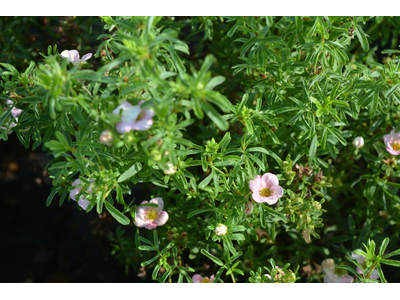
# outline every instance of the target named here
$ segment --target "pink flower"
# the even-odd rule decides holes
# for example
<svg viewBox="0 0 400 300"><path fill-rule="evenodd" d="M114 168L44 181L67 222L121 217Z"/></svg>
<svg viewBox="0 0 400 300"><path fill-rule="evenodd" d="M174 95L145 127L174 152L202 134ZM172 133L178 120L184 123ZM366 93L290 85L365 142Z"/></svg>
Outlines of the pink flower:
<svg viewBox="0 0 400 300"><path fill-rule="evenodd" d="M365 257L361 255L358 255L353 252L352 253L352 258L357 260L360 265L365 269L366 268ZM370 279L374 279L376 280L380 278L380 277L377 270L375 268L374 271L370 274ZM359 274L363 274L363 270L362 270L358 267L357 266L357 271Z"/></svg>
<svg viewBox="0 0 400 300"><path fill-rule="evenodd" d="M246 208L245 206L244 213L247 214L251 214L254 208L254 207L251 201L250 201L246 203Z"/></svg>
<svg viewBox="0 0 400 300"><path fill-rule="evenodd" d="M15 107L14 106L11 110L11 114L15 121L18 121L18 116L24 111L21 109L19 109ZM16 126L17 124L14 122L12 122L9 127L10 128L6 128L2 126L0 126L0 129L8 130L9 129ZM14 102L11 100L7 100L6 102L6 106L9 107L13 106ZM8 135L12 133L12 131L8 131L7 133Z"/></svg>
<svg viewBox="0 0 400 300"><path fill-rule="evenodd" d="M396 134L395 130L392 130L390 134L384 136L384 142L387 148L386 149L389 153L395 155L399 155L400 153L400 132L397 132Z"/></svg>
<svg viewBox="0 0 400 300"><path fill-rule="evenodd" d="M283 190L281 186L279 186L279 181L276 175L271 173L267 173L262 176L257 175L255 179L249 181L249 186L253 193L252 196L255 201L259 203L266 202L271 205L275 204L278 200L283 194Z"/></svg>
<svg viewBox="0 0 400 300"><path fill-rule="evenodd" d="M344 273L345 272L343 269L337 268L336 267L334 262L333 259L326 259L321 263L322 269L322 270L325 274L324 282L327 283L352 283L353 281L353 277L349 275Z"/></svg>
<svg viewBox="0 0 400 300"><path fill-rule="evenodd" d="M193 283L212 283L214 279L214 275L213 274L210 278L208 277L203 277L199 274L194 274L196 275L193 275L192 279Z"/></svg>
<svg viewBox="0 0 400 300"><path fill-rule="evenodd" d="M113 111L114 114L119 115L122 110L121 117L121 121L116 125L116 129L119 133L124 134L122 133L128 132L132 130L143 131L147 130L153 125L153 121L154 111L147 109L141 109L141 104L144 103L144 99L137 104L139 105L132 106L129 102L125 102L120 105L115 109Z"/></svg>
<svg viewBox="0 0 400 300"><path fill-rule="evenodd" d="M159 207L146 206L142 206L137 208L135 220L135 225L138 227L144 227L149 230L155 229L157 226L161 226L165 224L169 217L167 211L162 211L164 204L163 199L158 197L151 200L150 199L150 203L155 203ZM141 204L149 203L148 201L143 201Z"/></svg>
<svg viewBox="0 0 400 300"><path fill-rule="evenodd" d="M83 210L86 210L88 205L89 205L90 201L88 200L82 195L79 199L78 204ZM75 201L76 201L75 197L81 192L82 187L79 187L70 191L70 197ZM82 183L83 182L79 179L76 179L72 184L72 186L74 186ZM92 185L91 183L87 189L87 192L90 193L92 192ZM95 180L91 178L89 180L90 182L94 182Z"/></svg>
<svg viewBox="0 0 400 300"><path fill-rule="evenodd" d="M78 50L65 50L60 54L61 56L62 57L68 59L69 62L73 63L73 64L75 67L92 57L92 53L88 53L83 56L81 60L80 57Z"/></svg>

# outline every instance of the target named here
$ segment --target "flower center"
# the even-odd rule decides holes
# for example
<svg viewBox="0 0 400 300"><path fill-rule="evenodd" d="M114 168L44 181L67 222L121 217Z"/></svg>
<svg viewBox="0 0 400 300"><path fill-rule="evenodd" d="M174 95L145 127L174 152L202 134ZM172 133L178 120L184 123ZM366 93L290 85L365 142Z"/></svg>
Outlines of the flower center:
<svg viewBox="0 0 400 300"><path fill-rule="evenodd" d="M260 196L265 197L269 197L273 195L273 191L272 191L268 188L267 187L262 189L259 192Z"/></svg>
<svg viewBox="0 0 400 300"><path fill-rule="evenodd" d="M395 141L392 145L392 147L395 151L399 151L400 149L400 145L398 141Z"/></svg>
<svg viewBox="0 0 400 300"><path fill-rule="evenodd" d="M153 220L157 218L157 214L158 215L156 211L152 210L148 212L147 217L149 220Z"/></svg>
<svg viewBox="0 0 400 300"><path fill-rule="evenodd" d="M211 283L211 282L208 278L204 278L202 281L202 283Z"/></svg>
<svg viewBox="0 0 400 300"><path fill-rule="evenodd" d="M343 275L347 274L346 270L341 268L335 268L335 273L340 277Z"/></svg>

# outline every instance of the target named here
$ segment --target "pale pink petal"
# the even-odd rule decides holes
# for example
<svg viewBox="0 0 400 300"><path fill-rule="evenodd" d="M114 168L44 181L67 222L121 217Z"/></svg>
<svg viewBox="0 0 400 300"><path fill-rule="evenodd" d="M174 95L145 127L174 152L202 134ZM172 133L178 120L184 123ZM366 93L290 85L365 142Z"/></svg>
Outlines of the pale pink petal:
<svg viewBox="0 0 400 300"><path fill-rule="evenodd" d="M77 193L78 195L82 188L83 187L79 187L79 188L74 189L70 191L70 195L71 199L75 200L76 201L75 197L76 197ZM81 180L80 179L76 179L72 184L72 186L73 186L77 185L81 183Z"/></svg>
<svg viewBox="0 0 400 300"><path fill-rule="evenodd" d="M156 224L152 223L146 223L144 227L149 230L152 230L156 228L158 226Z"/></svg>
<svg viewBox="0 0 400 300"><path fill-rule="evenodd" d="M356 260L357 260L358 263L361 264L365 261L365 257L361 255L355 254L353 251L352 254L352 258Z"/></svg>
<svg viewBox="0 0 400 300"><path fill-rule="evenodd" d="M263 197L263 201L264 200L263 202L266 202L270 205L276 204L279 198L277 195L273 195L269 197Z"/></svg>
<svg viewBox="0 0 400 300"><path fill-rule="evenodd" d="M389 148L393 148L391 146L391 136L389 135L385 135L384 137L384 141L385 145Z"/></svg>
<svg viewBox="0 0 400 300"><path fill-rule="evenodd" d="M390 154L395 155L399 155L400 154L400 150L396 150L398 151L392 149L392 148L387 147L386 149Z"/></svg>
<svg viewBox="0 0 400 300"><path fill-rule="evenodd" d="M155 208L157 212L163 211L162 210L164 206L164 203L162 198L158 197L153 199L152 200L151 198L150 203L154 203L158 205L158 208Z"/></svg>
<svg viewBox="0 0 400 300"><path fill-rule="evenodd" d="M82 198L81 196L78 202L78 205L84 210L86 210L88 206L90 203L90 201L89 201L82 196Z"/></svg>
<svg viewBox="0 0 400 300"><path fill-rule="evenodd" d="M255 201L258 203L260 203L264 202L263 199L265 197L261 197L259 194L259 191L255 191L254 193L253 191L252 197L254 200Z"/></svg>
<svg viewBox="0 0 400 300"><path fill-rule="evenodd" d="M69 59L67 60L70 61L70 57L69 52L68 50L65 50L61 52L60 56L64 58L65 58Z"/></svg>
<svg viewBox="0 0 400 300"><path fill-rule="evenodd" d="M12 107L11 114L14 118L17 118L23 111L24 110L20 109L14 107L13 109Z"/></svg>
<svg viewBox="0 0 400 300"><path fill-rule="evenodd" d="M133 124L132 128L135 130L140 131L144 131L149 129L153 124L153 118L155 114L154 111L150 110L145 110L143 117L138 121Z"/></svg>
<svg viewBox="0 0 400 300"><path fill-rule="evenodd" d="M126 101L124 102L116 108L113 110L113 114L119 115L120 111L121 110L125 110L131 107L132 105L128 102Z"/></svg>
<svg viewBox="0 0 400 300"><path fill-rule="evenodd" d="M84 55L83 56L81 59L81 63L91 58L92 57L92 53L88 53Z"/></svg>
<svg viewBox="0 0 400 300"><path fill-rule="evenodd" d="M270 279L271 279L271 275L267 274L263 275L267 277Z"/></svg>
<svg viewBox="0 0 400 300"><path fill-rule="evenodd" d="M273 196L277 196L277 198L278 198L282 197L284 192L282 187L281 186L277 186L273 189L274 193Z"/></svg>
<svg viewBox="0 0 400 300"><path fill-rule="evenodd" d="M378 271L375 269L370 276L370 278L376 280L380 278Z"/></svg>
<svg viewBox="0 0 400 300"><path fill-rule="evenodd" d="M261 176L259 175L257 175L254 180L250 180L249 182L249 186L250 188L253 192L254 193L259 193L259 192L261 188ZM254 199L254 196L253 197Z"/></svg>
<svg viewBox="0 0 400 300"><path fill-rule="evenodd" d="M137 214L139 213L136 213L135 220L135 225L138 227L144 227L147 223L147 221L142 218Z"/></svg>
<svg viewBox="0 0 400 300"><path fill-rule="evenodd" d="M359 274L363 274L363 270L362 270L358 267L357 266L357 271Z"/></svg>
<svg viewBox="0 0 400 300"><path fill-rule="evenodd" d="M203 278L200 274L196 274L192 276L192 279L193 283L201 283L203 279Z"/></svg>
<svg viewBox="0 0 400 300"><path fill-rule="evenodd" d="M167 212L163 211L159 212L157 218L153 221L158 225L156 226L161 226L165 224L168 220L169 216Z"/></svg>
<svg viewBox="0 0 400 300"><path fill-rule="evenodd" d="M279 185L279 181L276 175L275 175L271 173L267 173L263 175L262 178L261 182L263 187L267 187L271 189L272 187L277 186Z"/></svg>
<svg viewBox="0 0 400 300"><path fill-rule="evenodd" d="M339 278L339 283L352 283L353 281L353 277L347 274L344 275L340 277Z"/></svg>
<svg viewBox="0 0 400 300"><path fill-rule="evenodd" d="M120 123L117 123L116 127L117 133L118 131L121 135L122 134L126 132L129 132L134 129L134 124L125 123L121 122L119 122Z"/></svg>
<svg viewBox="0 0 400 300"><path fill-rule="evenodd" d="M216 276L212 275L210 278L210 281L213 282L214 281L214 277Z"/></svg>
<svg viewBox="0 0 400 300"><path fill-rule="evenodd" d="M77 60L79 60L80 56L78 51L76 50L70 50L69 53L69 57L71 60L73 62Z"/></svg>

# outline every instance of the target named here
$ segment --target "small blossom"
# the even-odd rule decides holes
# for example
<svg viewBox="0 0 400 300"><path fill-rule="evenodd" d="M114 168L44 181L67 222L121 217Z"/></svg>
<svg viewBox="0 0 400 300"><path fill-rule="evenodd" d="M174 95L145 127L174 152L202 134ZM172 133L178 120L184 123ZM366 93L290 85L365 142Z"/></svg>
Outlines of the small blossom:
<svg viewBox="0 0 400 300"><path fill-rule="evenodd" d="M170 169L164 170L164 172L166 175L170 175L174 174L177 170L178 169L171 164L173 163L168 162L167 165L169 168Z"/></svg>
<svg viewBox="0 0 400 300"><path fill-rule="evenodd" d="M310 231L308 228L306 231L305 229L302 233L304 239L307 244L311 242L310 235Z"/></svg>
<svg viewBox="0 0 400 300"><path fill-rule="evenodd" d="M126 132L130 132L131 130L144 131L149 129L153 125L153 121L154 111L147 109L142 109L141 106L144 101L145 100L141 100L138 105L132 106L129 102L125 102L120 105L115 109L113 111L114 114L119 115L122 110L121 117L121 122L117 123L116 128L117 131L122 134Z"/></svg>
<svg viewBox="0 0 400 300"><path fill-rule="evenodd" d="M262 176L257 175L255 179L249 181L249 186L253 193L252 196L255 201L259 203L266 202L271 205L275 204L278 200L283 194L283 190L281 186L279 186L279 181L276 175L271 173L267 173Z"/></svg>
<svg viewBox="0 0 400 300"><path fill-rule="evenodd" d="M212 283L214 279L214 275L213 274L210 278L208 277L203 277L199 274L194 274L196 275L193 275L192 279L193 283Z"/></svg>
<svg viewBox="0 0 400 300"><path fill-rule="evenodd" d="M112 132L110 130L106 130L102 132L100 136L100 143L106 145L106 146L110 146L112 145L111 143L113 140Z"/></svg>
<svg viewBox="0 0 400 300"><path fill-rule="evenodd" d="M333 260L334 259L326 259L321 263L322 269L322 270L325 274L324 282L327 283L352 283L353 281L353 277L349 275L344 273L345 271L342 269L336 268L335 264Z"/></svg>
<svg viewBox="0 0 400 300"><path fill-rule="evenodd" d="M395 155L399 155L400 153L400 132L395 132L395 130L392 130L390 134L384 136L384 142L387 148L386 149L389 153Z"/></svg>
<svg viewBox="0 0 400 300"><path fill-rule="evenodd" d="M247 214L251 214L254 208L254 206L251 201L250 201L246 203L246 208L245 206L244 213Z"/></svg>
<svg viewBox="0 0 400 300"><path fill-rule="evenodd" d="M18 116L24 111L21 109L19 109L15 107L14 106L11 110L11 115L15 121L18 121ZM7 130L7 134L9 135L13 132L8 129L10 129L15 126L18 125L14 122L12 122L9 127L10 128L6 128L2 126L0 126L0 129ZM6 106L9 107L13 106L14 102L11 100L7 100L6 102Z"/></svg>
<svg viewBox="0 0 400 300"><path fill-rule="evenodd" d="M354 147L358 149L362 147L363 147L364 143L364 140L362 136L357 136L359 137L356 137L352 143Z"/></svg>
<svg viewBox="0 0 400 300"><path fill-rule="evenodd" d="M275 266L276 270L277 268L277 273L273 279L277 281L274 283L279 283L279 280L286 274L283 271L283 269L278 267L279 266ZM264 276L268 277L271 281L272 279L272 278L270 274L264 274Z"/></svg>
<svg viewBox="0 0 400 300"><path fill-rule="evenodd" d="M78 203L78 205L84 210L86 210L90 202L91 201L87 200L83 195L79 198ZM82 187L80 187L70 191L70 197L75 201L76 201L75 197L81 192ZM72 186L74 186L82 183L83 182L79 179L76 179L72 184ZM89 193L92 193L92 184L90 184L86 191ZM90 182L94 182L95 180L91 178L89 180Z"/></svg>
<svg viewBox="0 0 400 300"><path fill-rule="evenodd" d="M353 252L352 253L352 258L357 260L360 265L365 269L366 267L365 257L361 255L358 255ZM371 275L370 274L370 279L374 279L376 280L380 278L380 277L377 270L375 268ZM362 270L358 267L357 266L357 271L359 274L363 274L363 270Z"/></svg>
<svg viewBox="0 0 400 300"><path fill-rule="evenodd" d="M222 224L219 224L215 229L215 231L216 235L221 236L221 235L225 235L226 234L228 230L226 226Z"/></svg>
<svg viewBox="0 0 400 300"><path fill-rule="evenodd" d="M144 227L149 230L153 230L158 226L164 225L167 221L169 217L167 211L162 211L164 204L163 199L158 197L153 199L149 201L144 201L140 204L150 203L154 203L158 205L158 207L146 206L142 206L137 208L135 220L135 225L138 227Z"/></svg>
<svg viewBox="0 0 400 300"><path fill-rule="evenodd" d="M75 67L92 57L92 53L88 53L84 55L80 60L80 57L79 52L76 50L64 50L61 54L60 53L61 57L68 59L69 62L73 63L73 64Z"/></svg>

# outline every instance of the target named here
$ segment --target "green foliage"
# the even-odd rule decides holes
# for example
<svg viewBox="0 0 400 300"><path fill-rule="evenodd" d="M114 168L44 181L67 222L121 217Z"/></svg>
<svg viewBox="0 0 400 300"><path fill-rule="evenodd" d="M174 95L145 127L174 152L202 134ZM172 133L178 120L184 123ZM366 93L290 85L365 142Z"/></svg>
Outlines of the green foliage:
<svg viewBox="0 0 400 300"><path fill-rule="evenodd" d="M392 130L400 131L398 108L400 101L397 49L386 49L384 60L377 50L387 45L392 30L400 25L399 17L100 17L105 29L98 37L94 57L75 68L58 54L69 47L49 46L41 60L17 65L6 56L0 56L0 98L5 109L0 116L1 139L7 140L7 131L13 131L25 147L40 147L55 157L47 167L54 186L46 205L60 196L60 207L71 190L81 188L77 196L89 201L86 211L96 208L99 215L105 209L122 225L134 226L137 210L158 205L125 202L134 185L146 186L146 199L161 197L169 217L167 223L151 231L137 229L135 240L121 228L112 239L113 253L120 262L137 270L139 262L130 258L139 257L142 268L152 269L151 279L161 282L192 282L193 273L204 273L204 263L211 265L214 282L234 281L261 282L295 282L302 278L297 273L301 266L310 271L301 280L320 282L323 276L315 266L334 251L343 251L346 255L368 241L365 252L355 251L366 257L367 267L362 278L351 266L341 265L362 282L370 282L369 276L376 267L382 282L386 281L380 264L399 266L398 262L387 258L397 254L397 250L384 257L390 239L392 245L398 243L400 199L398 195L400 171L397 158L387 152L382 138ZM153 125L146 130L133 130L121 134L115 127L122 119L112 111L125 102L136 105L144 99L141 108L154 111ZM275 173L284 192L277 204L255 203L248 182L265 173ZM6 102L9 98L22 112L16 119ZM362 148L353 149L352 140L361 135L366 142ZM79 40L95 42L97 37L83 32ZM18 28L11 25L3 30L5 39ZM216 229L221 223L228 228L226 233L218 236ZM382 245L376 257L374 240ZM254 207L251 213L244 213L250 202ZM391 48L397 47L397 36L392 38ZM83 183L71 186L77 177ZM105 131L111 139L104 142ZM79 18L79 22L96 22ZM268 260L273 269L265 268Z"/></svg>

